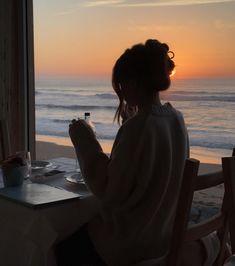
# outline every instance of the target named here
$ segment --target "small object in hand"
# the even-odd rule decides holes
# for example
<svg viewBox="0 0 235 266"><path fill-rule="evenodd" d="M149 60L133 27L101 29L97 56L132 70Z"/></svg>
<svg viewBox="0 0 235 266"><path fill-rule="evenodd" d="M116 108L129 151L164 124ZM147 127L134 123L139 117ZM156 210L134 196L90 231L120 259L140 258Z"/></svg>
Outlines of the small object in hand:
<svg viewBox="0 0 235 266"><path fill-rule="evenodd" d="M96 133L95 125L94 124L91 119L91 113L89 112L85 112L84 115L84 119L88 125L92 128L93 132Z"/></svg>

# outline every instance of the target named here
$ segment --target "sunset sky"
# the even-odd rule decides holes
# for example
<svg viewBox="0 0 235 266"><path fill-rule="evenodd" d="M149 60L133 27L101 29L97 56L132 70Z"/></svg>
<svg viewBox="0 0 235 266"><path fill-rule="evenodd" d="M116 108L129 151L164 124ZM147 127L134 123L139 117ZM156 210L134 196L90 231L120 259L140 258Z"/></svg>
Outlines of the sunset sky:
<svg viewBox="0 0 235 266"><path fill-rule="evenodd" d="M171 50L175 52L176 77L181 78L226 77L235 77L235 0L134 0L99 0L95 1L75 0L34 0L34 13L35 55L36 76L110 76L113 64L119 55L127 48L136 43L144 42L147 38L154 38L169 44Z"/></svg>

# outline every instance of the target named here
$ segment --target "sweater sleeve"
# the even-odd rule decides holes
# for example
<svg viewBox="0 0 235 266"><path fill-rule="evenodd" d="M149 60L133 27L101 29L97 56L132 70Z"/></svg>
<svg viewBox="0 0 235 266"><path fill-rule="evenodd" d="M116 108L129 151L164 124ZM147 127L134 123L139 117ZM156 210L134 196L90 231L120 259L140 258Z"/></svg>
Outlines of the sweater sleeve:
<svg viewBox="0 0 235 266"><path fill-rule="evenodd" d="M77 154L84 179L92 193L102 200L111 202L112 200L120 202L125 199L129 195L133 185L133 175L134 167L132 163L136 154L136 149L139 144L139 129L135 120L126 122L119 130L115 140L110 158L99 149L90 149L90 153L85 153L78 150Z"/></svg>
<svg viewBox="0 0 235 266"><path fill-rule="evenodd" d="M125 200L128 197L133 186L134 178L133 173L135 169L133 162L139 142L140 135L139 122L135 119L131 119L122 125L118 132L115 140L110 158L99 149L89 149L94 151L86 154L77 151L77 154L84 179L90 190L101 200L114 204L114 201L120 202Z"/></svg>
<svg viewBox="0 0 235 266"><path fill-rule="evenodd" d="M88 187L92 192L94 194L98 197L102 197L106 184L107 176L107 167L109 162L109 158L103 151L99 143L96 138L89 138L89 135L83 135L83 139L80 142L79 147L75 149L80 166L81 171L84 179Z"/></svg>
<svg viewBox="0 0 235 266"><path fill-rule="evenodd" d="M80 163L83 176L86 183L91 192L99 198L101 199L103 196L107 181L107 170L109 161L109 157L104 153L100 151L97 151L88 158L80 159L79 161Z"/></svg>

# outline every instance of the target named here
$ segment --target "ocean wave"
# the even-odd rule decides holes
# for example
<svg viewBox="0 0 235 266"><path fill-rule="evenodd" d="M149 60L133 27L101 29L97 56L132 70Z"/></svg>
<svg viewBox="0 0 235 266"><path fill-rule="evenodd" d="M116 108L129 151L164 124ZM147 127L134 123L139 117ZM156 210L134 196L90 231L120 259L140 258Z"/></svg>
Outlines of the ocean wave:
<svg viewBox="0 0 235 266"><path fill-rule="evenodd" d="M47 130L37 129L36 132L36 134L41 135L49 136L62 137L68 137L69 139L69 135L67 131L56 131L50 130L52 131ZM116 135L110 134L100 133L96 133L96 137L99 139L110 140L114 140Z"/></svg>
<svg viewBox="0 0 235 266"><path fill-rule="evenodd" d="M43 90L36 90L35 93L36 96L55 97L77 97L94 97L104 99L118 99L118 97L113 93L98 93L98 91L77 90L71 90L64 92L59 91L61 90L49 90L51 91Z"/></svg>
<svg viewBox="0 0 235 266"><path fill-rule="evenodd" d="M117 99L118 98L115 94L107 93L97 93L99 94L95 94L94 96L104 99Z"/></svg>
<svg viewBox="0 0 235 266"><path fill-rule="evenodd" d="M64 119L66 120L60 119L52 119L52 122L58 123L67 124L71 122L71 120L67 119L68 120Z"/></svg>
<svg viewBox="0 0 235 266"><path fill-rule="evenodd" d="M83 91L73 91L65 93L64 92L60 92L60 90L56 90L52 91L36 91L36 98L37 96L46 97L62 97L60 98L69 97L67 96L72 97L79 97L90 96L90 94L84 95L85 94L81 92Z"/></svg>
<svg viewBox="0 0 235 266"><path fill-rule="evenodd" d="M102 106L98 105L94 106L95 105L65 105L47 104L36 104L36 108L55 109L75 110L92 110L103 109L112 110L116 110L117 107L115 106Z"/></svg>
<svg viewBox="0 0 235 266"><path fill-rule="evenodd" d="M162 95L162 100L173 101L193 101L191 102L197 101L201 101L212 102L210 101L219 102L235 102L235 96L222 96L224 97L212 95L206 96L195 96L185 95L173 94L169 94L167 95Z"/></svg>
<svg viewBox="0 0 235 266"><path fill-rule="evenodd" d="M229 126L227 126L227 128L218 127L212 126L204 128L198 129L195 126L194 129L192 124L188 124L187 127L189 134L191 134L194 136L198 136L202 137L209 136L207 137L218 136L224 136L228 137L230 136L234 136L234 130L235 128L233 128Z"/></svg>
<svg viewBox="0 0 235 266"><path fill-rule="evenodd" d="M64 137L68 137L68 124L72 123L71 122L71 119L60 117L62 118L42 118L38 119L38 121L36 125L36 132L37 134L54 136ZM96 130L96 134L98 138L106 139L109 140L113 140L115 137L119 128L118 124L111 121L95 120L97 121L93 121Z"/></svg>
<svg viewBox="0 0 235 266"><path fill-rule="evenodd" d="M190 146L196 146L206 148L219 149L232 150L234 147L234 143L217 142L212 142L205 140L200 140L202 139L198 140L193 138L191 139L190 140Z"/></svg>
<svg viewBox="0 0 235 266"><path fill-rule="evenodd" d="M161 94L167 94L176 95L180 94L181 95L209 95L213 96L214 95L218 95L235 96L235 92L231 91L207 91L191 90L174 90L170 89L166 91L161 92L163 93Z"/></svg>

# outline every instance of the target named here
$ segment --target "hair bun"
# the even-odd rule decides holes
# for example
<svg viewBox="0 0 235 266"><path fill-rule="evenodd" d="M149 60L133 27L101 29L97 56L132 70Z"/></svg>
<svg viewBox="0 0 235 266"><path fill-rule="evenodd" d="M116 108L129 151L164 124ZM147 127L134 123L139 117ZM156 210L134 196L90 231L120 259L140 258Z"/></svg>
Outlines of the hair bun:
<svg viewBox="0 0 235 266"><path fill-rule="evenodd" d="M163 51L162 50L167 53L169 51L169 47L166 43L162 43L155 39L148 39L145 43L145 47L148 49L154 50L153 49L159 50Z"/></svg>

